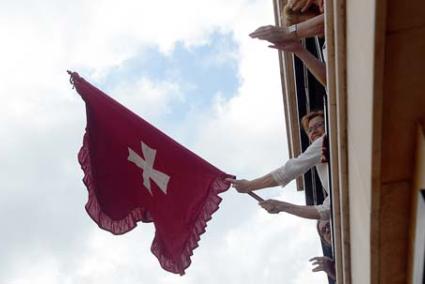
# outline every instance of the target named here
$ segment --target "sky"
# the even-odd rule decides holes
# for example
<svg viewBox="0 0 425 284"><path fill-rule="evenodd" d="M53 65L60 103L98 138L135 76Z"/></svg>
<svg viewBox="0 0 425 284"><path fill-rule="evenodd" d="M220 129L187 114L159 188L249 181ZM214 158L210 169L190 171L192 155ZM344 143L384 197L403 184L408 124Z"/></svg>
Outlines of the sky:
<svg viewBox="0 0 425 284"><path fill-rule="evenodd" d="M86 121L84 103L69 83L68 69L76 72L173 138L223 171L247 179L258 177L280 166L288 157L277 52L268 48L266 43L251 39L248 34L260 26L274 23L272 1L252 0L113 1L101 0L82 1L32 0L11 1L0 0L0 146L0 211L1 215L0 254L0 283L10 284L91 283L159 283L205 284L231 283L326 283L325 273L311 273L312 266L307 260L322 253L314 221L300 219L286 214L272 215L260 208L255 200L232 189L222 194L223 201L207 227L192 258L192 263L183 277L163 271L150 249L155 230L151 224L141 224L127 234L116 236L99 228L86 213L87 191L82 181L83 173L77 159ZM283 188L276 188L260 191L260 196L304 204L304 194L296 191L294 182Z"/></svg>

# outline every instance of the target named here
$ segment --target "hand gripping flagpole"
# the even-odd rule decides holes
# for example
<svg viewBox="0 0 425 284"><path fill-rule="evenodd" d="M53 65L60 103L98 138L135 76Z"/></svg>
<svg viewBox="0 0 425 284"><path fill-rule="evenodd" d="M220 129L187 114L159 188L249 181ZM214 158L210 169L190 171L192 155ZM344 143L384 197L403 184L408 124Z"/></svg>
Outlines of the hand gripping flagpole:
<svg viewBox="0 0 425 284"><path fill-rule="evenodd" d="M251 191L247 192L246 193L259 202L263 202L265 200L258 195ZM226 179L226 180L231 182L234 188L234 185L232 181L235 181L236 177L237 176L233 176L230 178Z"/></svg>

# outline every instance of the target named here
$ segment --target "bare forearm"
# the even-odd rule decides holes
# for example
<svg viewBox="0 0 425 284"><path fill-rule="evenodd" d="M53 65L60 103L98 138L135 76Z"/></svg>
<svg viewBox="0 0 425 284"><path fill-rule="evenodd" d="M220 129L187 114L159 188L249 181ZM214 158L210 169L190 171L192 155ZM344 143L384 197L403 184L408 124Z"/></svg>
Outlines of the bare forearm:
<svg viewBox="0 0 425 284"><path fill-rule="evenodd" d="M326 87L326 65L314 56L308 51L304 49L295 52L295 55L301 59L308 69L319 82L325 87Z"/></svg>
<svg viewBox="0 0 425 284"><path fill-rule="evenodd" d="M319 36L323 36L324 34L324 14L320 15L305 21L297 24L297 30L296 35L298 39L306 38L310 37Z"/></svg>
<svg viewBox="0 0 425 284"><path fill-rule="evenodd" d="M271 174L267 174L261 177L250 181L250 184L249 188L251 192L252 191L270 187L278 186L278 183L276 182Z"/></svg>
<svg viewBox="0 0 425 284"><path fill-rule="evenodd" d="M241 193L245 193L264 188L276 186L279 184L274 180L272 174L267 174L259 178L252 180L241 179L239 180L232 178L227 178L226 181L231 183L234 188L239 192Z"/></svg>
<svg viewBox="0 0 425 284"><path fill-rule="evenodd" d="M304 218L311 219L319 220L320 219L320 215L317 209L313 206L307 206L297 205L284 202L281 207L281 212L285 212L289 214Z"/></svg>

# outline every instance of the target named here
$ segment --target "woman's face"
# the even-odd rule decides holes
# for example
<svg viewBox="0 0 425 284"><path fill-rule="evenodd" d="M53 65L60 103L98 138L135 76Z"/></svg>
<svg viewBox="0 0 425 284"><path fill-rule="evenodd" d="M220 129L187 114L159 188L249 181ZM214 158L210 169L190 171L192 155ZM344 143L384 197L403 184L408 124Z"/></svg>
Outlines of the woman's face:
<svg viewBox="0 0 425 284"><path fill-rule="evenodd" d="M319 221L319 225L318 226L320 235L321 235L328 245L331 245L332 241L331 233L330 222L328 221Z"/></svg>
<svg viewBox="0 0 425 284"><path fill-rule="evenodd" d="M315 141L316 139L321 137L325 132L324 121L323 117L319 116L316 116L309 121L308 125L307 134L311 142Z"/></svg>

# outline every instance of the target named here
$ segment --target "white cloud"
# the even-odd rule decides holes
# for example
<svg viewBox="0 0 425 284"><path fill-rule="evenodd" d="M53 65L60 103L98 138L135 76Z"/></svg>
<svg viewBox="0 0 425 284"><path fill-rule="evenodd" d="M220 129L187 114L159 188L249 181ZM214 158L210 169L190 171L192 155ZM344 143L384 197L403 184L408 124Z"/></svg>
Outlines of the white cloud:
<svg viewBox="0 0 425 284"><path fill-rule="evenodd" d="M58 265L54 257L48 256L46 254L40 253L40 261L36 262L28 261L22 262L21 265L24 265L26 269L20 269L15 277L6 280L4 283L15 284L26 284L30 281L35 284L55 284L61 282L61 276L58 269Z"/></svg>
<svg viewBox="0 0 425 284"><path fill-rule="evenodd" d="M148 118L166 115L169 113L173 102L182 102L185 98L180 89L180 85L176 82L170 81L165 81L155 82L148 78L142 77L135 82L130 84L126 83L122 84L118 83L110 92L125 106L134 106L132 110Z"/></svg>
<svg viewBox="0 0 425 284"><path fill-rule="evenodd" d="M230 100L218 94L211 108L190 110L182 124L180 138L195 151L222 169L242 177L252 178L276 167L287 157L287 153L278 65L276 52L267 49L265 44L251 39L247 35L259 25L273 23L272 2L242 0L226 1L189 0L179 1L46 1L7 1L0 10L0 35L4 40L0 46L0 100L0 134L2 142L0 177L2 181L0 204L2 216L7 216L0 237L1 264L0 269L0 282L14 283L249 283L318 283L325 280L324 276L311 273L307 259L320 251L313 223L285 215L273 216L265 214L250 198L231 191L224 193L221 208L210 222L192 259L193 263L183 278L163 271L149 249L153 236L152 225L143 224L128 234L117 237L98 229L83 210L87 192L80 180L82 176L76 158L85 122L84 104L67 81L66 68L81 70L88 79L101 80L112 69L150 46L170 55L177 41L188 47L207 44L214 32L231 33L238 44L238 50L232 53L224 44L206 66L237 58L241 86ZM144 76L131 85L117 84L110 89L129 108L152 117L166 113L173 103L185 100L180 82L168 81L159 82ZM298 203L302 203L302 193L296 193L292 183L280 198ZM261 194L265 196L276 196L279 188ZM144 97L132 96L137 93L145 93Z"/></svg>

